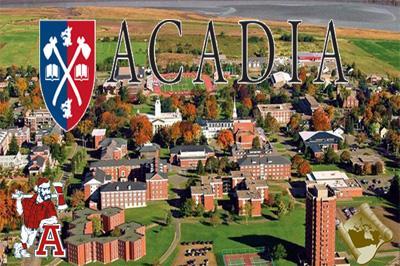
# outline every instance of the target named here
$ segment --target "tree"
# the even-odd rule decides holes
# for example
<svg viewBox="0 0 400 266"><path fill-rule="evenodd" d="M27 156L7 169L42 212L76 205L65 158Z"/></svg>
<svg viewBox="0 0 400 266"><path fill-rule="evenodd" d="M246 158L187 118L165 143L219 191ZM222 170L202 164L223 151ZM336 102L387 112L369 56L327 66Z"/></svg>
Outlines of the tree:
<svg viewBox="0 0 400 266"><path fill-rule="evenodd" d="M319 109L315 110L312 116L312 120L313 124L315 130L320 131L325 131L331 129L331 122L329 118L327 113L321 108L317 108Z"/></svg>
<svg viewBox="0 0 400 266"><path fill-rule="evenodd" d="M205 173L205 169L201 160L199 160L197 164L196 171L197 174L200 175L204 175Z"/></svg>
<svg viewBox="0 0 400 266"><path fill-rule="evenodd" d="M252 209L253 209L251 204L250 202L246 202L243 208L244 208L244 213L246 221L246 224L248 224L248 220L251 216L252 218Z"/></svg>
<svg viewBox="0 0 400 266"><path fill-rule="evenodd" d="M209 119L216 119L218 115L218 106L216 98L212 94L212 96L207 97L206 102L206 118Z"/></svg>
<svg viewBox="0 0 400 266"><path fill-rule="evenodd" d="M221 218L220 220L219 214L216 210L215 212L213 212L210 218L210 223L211 223L213 227L215 227L219 224L221 223Z"/></svg>
<svg viewBox="0 0 400 266"><path fill-rule="evenodd" d="M120 237L122 234L121 229L119 227L115 227L113 231L112 229L111 236L114 237Z"/></svg>
<svg viewBox="0 0 400 266"><path fill-rule="evenodd" d="M382 161L377 161L375 164L375 174L382 174L384 171L384 165Z"/></svg>
<svg viewBox="0 0 400 266"><path fill-rule="evenodd" d="M397 206L397 213L399 216L400 206L400 176L397 172L393 178L392 177L391 184L389 190L388 196L390 201L396 206Z"/></svg>
<svg viewBox="0 0 400 266"><path fill-rule="evenodd" d="M152 139L153 134L153 130L151 122L150 122L146 116L140 115L136 115L131 119L130 123L132 134L132 136L137 146L138 145L142 145L148 142Z"/></svg>
<svg viewBox="0 0 400 266"><path fill-rule="evenodd" d="M71 132L67 132L65 136L66 141L67 145L71 145L75 142L75 138L73 134Z"/></svg>
<svg viewBox="0 0 400 266"><path fill-rule="evenodd" d="M275 245L272 251L272 255L273 259L277 261L279 260L287 257L287 252L285 248L282 244L278 243L280 244Z"/></svg>
<svg viewBox="0 0 400 266"><path fill-rule="evenodd" d="M9 149L7 153L9 155L16 155L19 151L19 146L17 142L17 140L14 134L11 140L9 145Z"/></svg>
<svg viewBox="0 0 400 266"><path fill-rule="evenodd" d="M193 199L189 198L190 199L187 199L181 207L181 212L184 217L187 217L192 216L195 205L195 201L194 203Z"/></svg>
<svg viewBox="0 0 400 266"><path fill-rule="evenodd" d="M85 204L85 196L83 191L81 190L76 189L71 196L71 206L75 208L83 208Z"/></svg>
<svg viewBox="0 0 400 266"><path fill-rule="evenodd" d="M288 124L288 131L293 135L299 131L300 129L301 115L297 113L293 115L292 115Z"/></svg>
<svg viewBox="0 0 400 266"><path fill-rule="evenodd" d="M275 118L270 114L272 113L268 113L264 120L264 125L263 127L267 134L268 133L274 133L278 131L279 129L279 124Z"/></svg>
<svg viewBox="0 0 400 266"><path fill-rule="evenodd" d="M325 153L324 155L324 159L326 163L338 163L340 159L339 158L339 157L333 149L332 147L329 147Z"/></svg>
<svg viewBox="0 0 400 266"><path fill-rule="evenodd" d="M170 128L170 134L171 140L172 140L174 145L176 145L176 142L182 135L180 127L180 123L174 123Z"/></svg>
<svg viewBox="0 0 400 266"><path fill-rule="evenodd" d="M80 121L77 126L78 131L80 132L82 141L84 144L84 146L86 146L85 143L84 138L93 130L94 126L92 120L86 119L81 121Z"/></svg>
<svg viewBox="0 0 400 266"><path fill-rule="evenodd" d="M92 221L93 231L93 235L97 237L101 235L102 233L102 222L100 218L95 216L90 220Z"/></svg>
<svg viewBox="0 0 400 266"><path fill-rule="evenodd" d="M204 213L205 209L204 211L204 207L203 204L199 203L199 205L198 203L194 210L194 216L198 217L202 217Z"/></svg>
<svg viewBox="0 0 400 266"><path fill-rule="evenodd" d="M340 161L345 164L349 162L351 158L351 155L349 151L346 150L342 152L340 156Z"/></svg>
<svg viewBox="0 0 400 266"><path fill-rule="evenodd" d="M206 160L205 168L206 172L211 173L216 173L218 169L218 163L219 165L218 159L214 156L210 157Z"/></svg>
<svg viewBox="0 0 400 266"><path fill-rule="evenodd" d="M298 165L297 169L297 173L301 176L306 176L306 174L310 173L312 171L310 163L306 160L304 160Z"/></svg>
<svg viewBox="0 0 400 266"><path fill-rule="evenodd" d="M252 144L252 148L257 149L259 149L261 147L260 140L258 136L257 136L253 139Z"/></svg>
<svg viewBox="0 0 400 266"><path fill-rule="evenodd" d="M367 141L367 135L363 132L361 132L357 134L356 137L356 142L360 145L364 143L365 143L366 139Z"/></svg>
<svg viewBox="0 0 400 266"><path fill-rule="evenodd" d="M167 226L171 224L172 219L172 215L170 211L167 211L165 219L165 225Z"/></svg>
<svg viewBox="0 0 400 266"><path fill-rule="evenodd" d="M183 117L190 121L194 121L194 120L196 117L197 110L195 105L191 103L187 103L184 107L182 111Z"/></svg>
<svg viewBox="0 0 400 266"><path fill-rule="evenodd" d="M226 151L234 143L234 139L232 131L228 129L226 129L220 131L217 138L217 143L222 149Z"/></svg>
<svg viewBox="0 0 400 266"><path fill-rule="evenodd" d="M281 201L277 202L277 212L276 210L278 218L280 218L288 213L288 210L286 205L284 201L283 200L279 200Z"/></svg>
<svg viewBox="0 0 400 266"><path fill-rule="evenodd" d="M297 154L294 157L293 155L291 162L292 160L292 167L293 169L297 169L300 164L305 160L301 155Z"/></svg>

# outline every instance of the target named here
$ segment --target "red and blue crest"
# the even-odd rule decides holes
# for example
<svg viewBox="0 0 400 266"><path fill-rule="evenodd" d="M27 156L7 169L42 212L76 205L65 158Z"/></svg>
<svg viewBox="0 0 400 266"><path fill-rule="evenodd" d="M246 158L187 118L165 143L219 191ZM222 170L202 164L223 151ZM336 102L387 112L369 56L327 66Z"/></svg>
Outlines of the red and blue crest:
<svg viewBox="0 0 400 266"><path fill-rule="evenodd" d="M96 27L94 20L42 20L40 23L40 46L39 50L40 66L40 80L42 93L47 107L52 116L58 125L66 131L73 129L83 116L89 104L94 86L96 65L95 63L96 53L95 47L96 41L95 33Z"/></svg>

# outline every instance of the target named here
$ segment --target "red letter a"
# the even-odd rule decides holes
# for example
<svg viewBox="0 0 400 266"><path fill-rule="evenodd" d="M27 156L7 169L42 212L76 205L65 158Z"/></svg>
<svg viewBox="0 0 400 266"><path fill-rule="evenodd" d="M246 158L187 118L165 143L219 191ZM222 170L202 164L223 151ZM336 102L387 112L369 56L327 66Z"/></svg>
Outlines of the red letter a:
<svg viewBox="0 0 400 266"><path fill-rule="evenodd" d="M65 257L66 255L65 249L63 247L60 238L59 233L61 228L61 224L55 224L51 225L44 225L43 228L44 230L41 236L38 247L35 251L35 256L40 257L46 257L48 256L46 247L51 246L49 247L54 247L52 250L53 254L53 257Z"/></svg>

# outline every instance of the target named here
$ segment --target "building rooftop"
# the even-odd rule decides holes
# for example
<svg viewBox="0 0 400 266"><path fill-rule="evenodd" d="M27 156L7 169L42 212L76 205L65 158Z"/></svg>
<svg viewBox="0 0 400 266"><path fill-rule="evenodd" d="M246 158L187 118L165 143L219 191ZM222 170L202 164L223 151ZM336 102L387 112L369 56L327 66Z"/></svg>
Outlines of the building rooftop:
<svg viewBox="0 0 400 266"><path fill-rule="evenodd" d="M94 128L91 134L93 137L96 136L104 136L106 133L106 129L99 129L95 128L95 130Z"/></svg>
<svg viewBox="0 0 400 266"><path fill-rule="evenodd" d="M105 185L100 188L100 192L106 192L125 191L142 190L146 190L146 183L144 182L139 182L128 181L124 182L112 182Z"/></svg>
<svg viewBox="0 0 400 266"><path fill-rule="evenodd" d="M274 111L281 110L294 111L293 107L291 103L283 103L281 104L258 104L257 107L260 112L265 113L271 112Z"/></svg>
<svg viewBox="0 0 400 266"><path fill-rule="evenodd" d="M183 145L181 146L177 146L173 147L170 151L171 154L174 154L186 152L196 152L203 151L207 153L212 152L213 152L213 150L210 146L206 145Z"/></svg>
<svg viewBox="0 0 400 266"><path fill-rule="evenodd" d="M330 188L334 189L338 189L352 187L360 187L359 183L353 179L349 179L345 172L338 171L315 171L307 175L308 182L309 181L311 181L324 186L328 185Z"/></svg>
<svg viewBox="0 0 400 266"><path fill-rule="evenodd" d="M256 165L265 164L275 164L273 165L279 164L283 164L288 165L286 164L291 164L290 160L285 157L276 155L277 156L267 155L263 157L248 157L246 156L238 160L239 167L240 166Z"/></svg>
<svg viewBox="0 0 400 266"><path fill-rule="evenodd" d="M138 166L144 164L148 164L152 163L152 160L150 159L123 159L119 160L101 160L90 163L89 168L104 167L116 167L126 165L136 165Z"/></svg>

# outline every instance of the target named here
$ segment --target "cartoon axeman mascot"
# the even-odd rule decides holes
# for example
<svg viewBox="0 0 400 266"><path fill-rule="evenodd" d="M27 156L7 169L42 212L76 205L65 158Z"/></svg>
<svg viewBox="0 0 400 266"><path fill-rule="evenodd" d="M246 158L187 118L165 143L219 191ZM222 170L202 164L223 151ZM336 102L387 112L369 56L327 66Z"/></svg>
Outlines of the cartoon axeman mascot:
<svg viewBox="0 0 400 266"><path fill-rule="evenodd" d="M16 208L19 215L23 217L23 224L21 228L21 243L16 243L14 246L14 254L16 258L28 258L30 255L27 250L34 242L38 231L43 231L43 225L50 224L57 224L57 212L54 203L51 201L52 195L50 188L50 183L48 179L44 178L39 178L34 189L36 193L32 195L24 195L21 191L17 191L13 196L16 201Z"/></svg>

